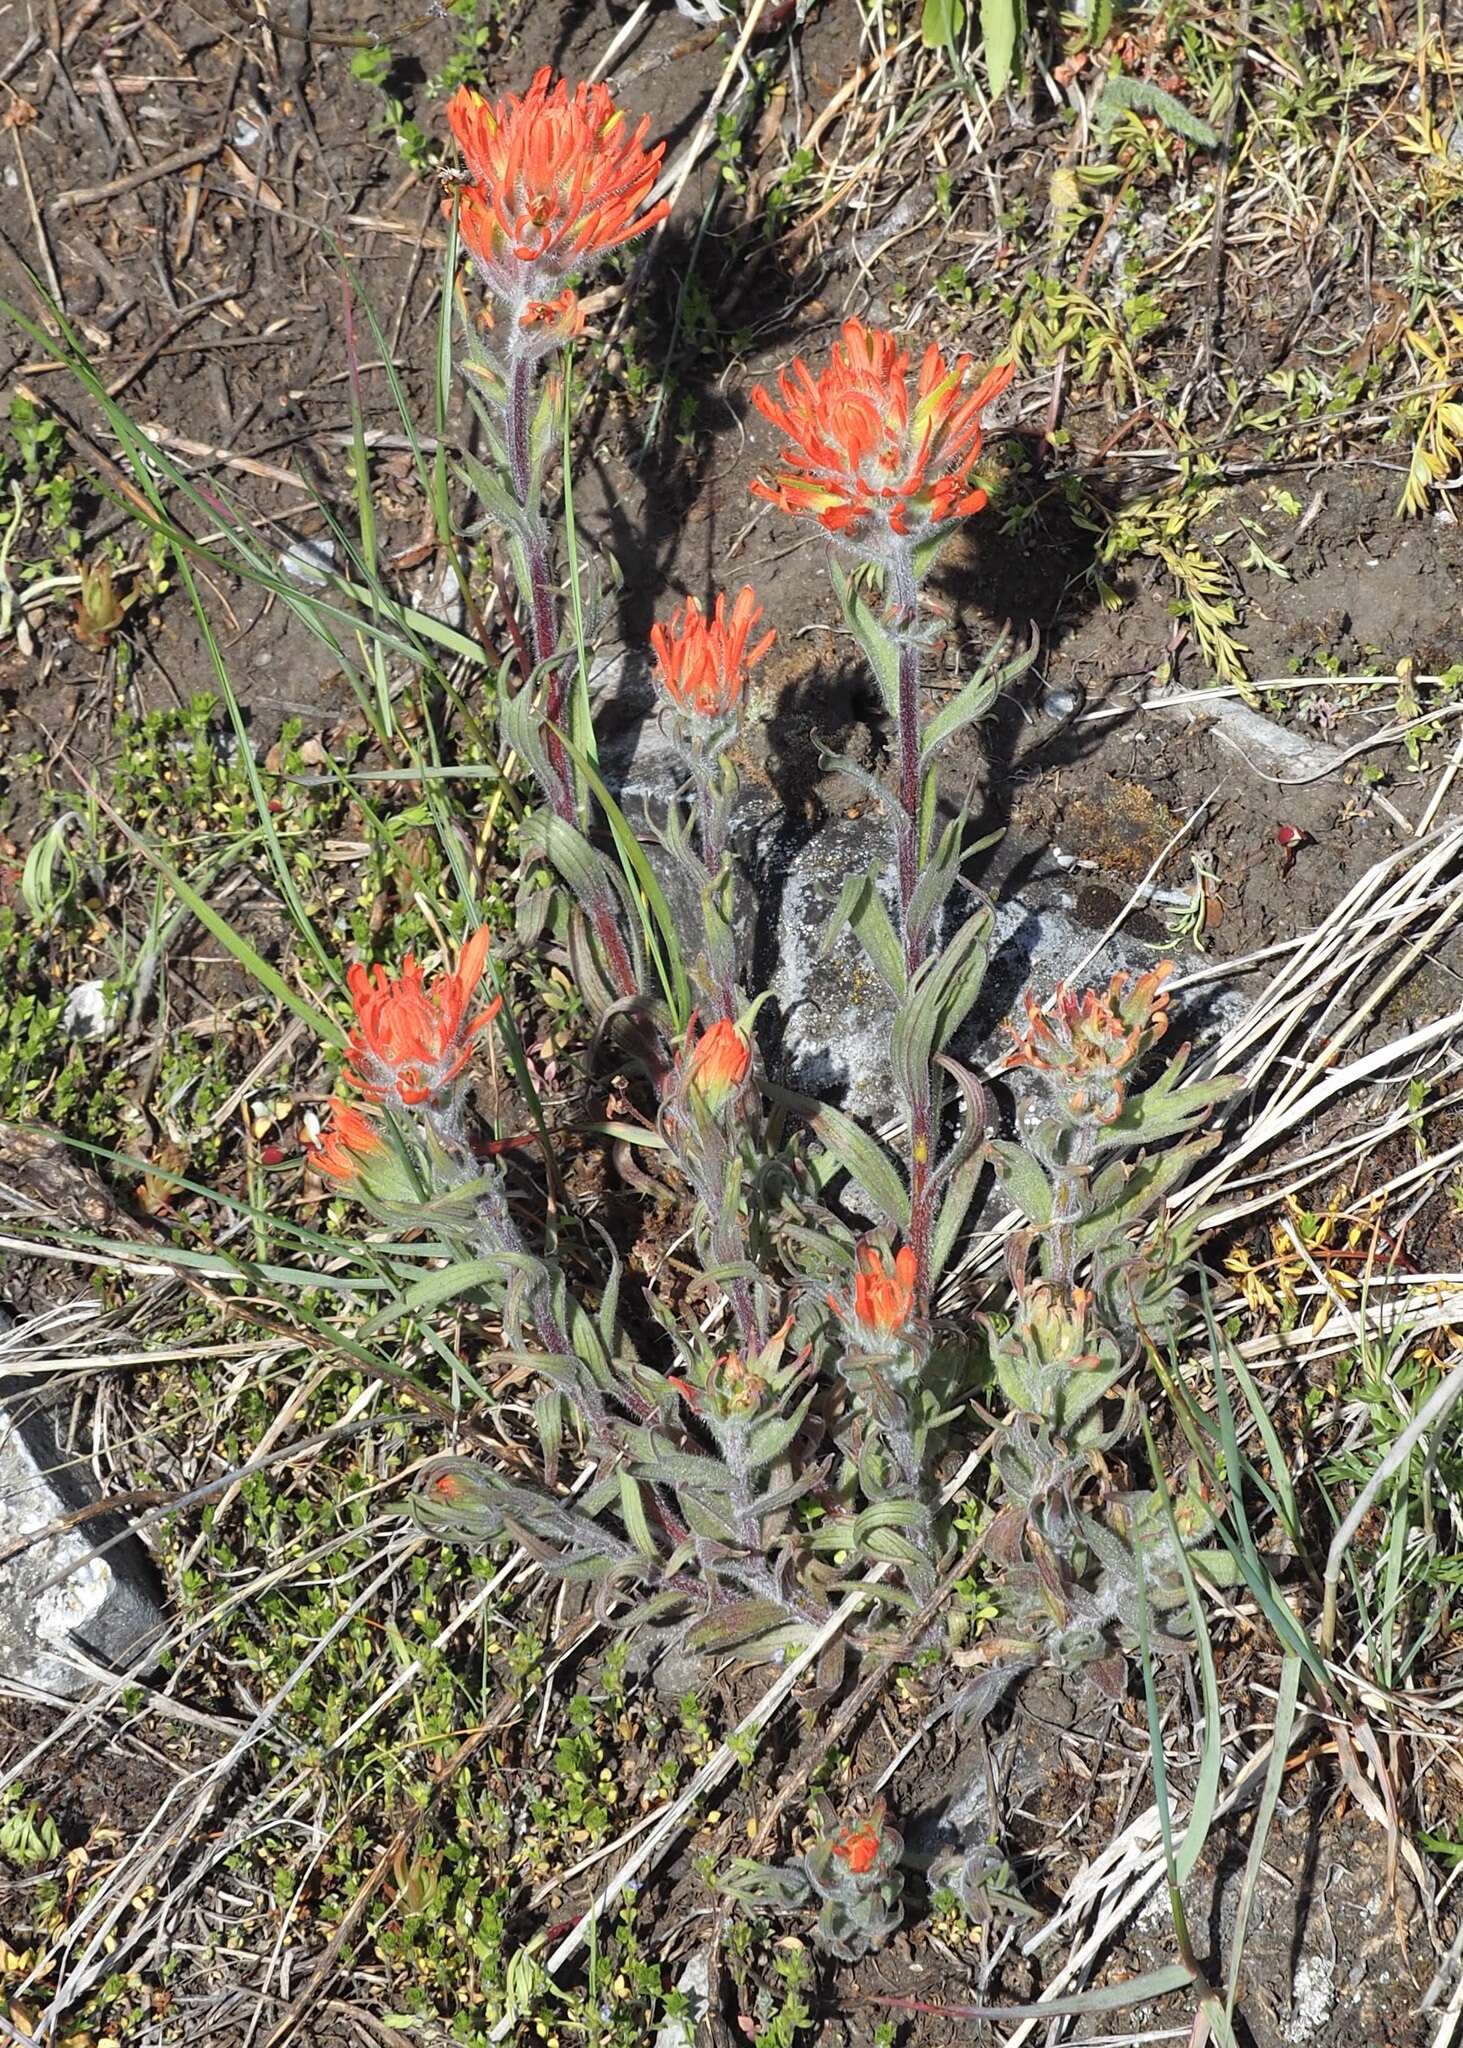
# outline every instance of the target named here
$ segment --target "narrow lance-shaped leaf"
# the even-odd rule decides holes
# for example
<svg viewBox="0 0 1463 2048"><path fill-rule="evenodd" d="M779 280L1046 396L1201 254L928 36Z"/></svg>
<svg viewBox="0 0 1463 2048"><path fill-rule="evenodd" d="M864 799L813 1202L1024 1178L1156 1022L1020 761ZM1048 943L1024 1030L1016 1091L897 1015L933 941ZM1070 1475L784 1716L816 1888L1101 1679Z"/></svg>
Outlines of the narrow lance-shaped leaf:
<svg viewBox="0 0 1463 2048"><path fill-rule="evenodd" d="M846 881L822 939L819 957L825 959L845 925L853 930L871 964L893 996L901 996L905 985L904 964L898 938L872 871L864 875L851 875Z"/></svg>
<svg viewBox="0 0 1463 2048"><path fill-rule="evenodd" d="M837 1166L850 1175L871 1199L887 1224L902 1235L908 1232L910 1216L909 1197L898 1169L886 1149L837 1108L769 1082L764 1086L769 1099L802 1114Z"/></svg>
<svg viewBox="0 0 1463 2048"><path fill-rule="evenodd" d="M1115 112L1126 110L1158 119L1174 133L1202 148L1213 150L1220 148L1220 138L1214 129L1171 94L1144 79L1121 75L1107 80L1098 103L1097 112L1099 124L1108 123Z"/></svg>
<svg viewBox="0 0 1463 2048"><path fill-rule="evenodd" d="M1012 75L1016 44L1022 21L1021 0L980 0L980 23L984 57L991 95L996 98L1003 94Z"/></svg>
<svg viewBox="0 0 1463 2048"><path fill-rule="evenodd" d="M1052 1218L1053 1198L1051 1186L1039 1165L1022 1146L1007 1140L989 1138L985 1148L1003 1191L1025 1218L1039 1228L1047 1228Z"/></svg>

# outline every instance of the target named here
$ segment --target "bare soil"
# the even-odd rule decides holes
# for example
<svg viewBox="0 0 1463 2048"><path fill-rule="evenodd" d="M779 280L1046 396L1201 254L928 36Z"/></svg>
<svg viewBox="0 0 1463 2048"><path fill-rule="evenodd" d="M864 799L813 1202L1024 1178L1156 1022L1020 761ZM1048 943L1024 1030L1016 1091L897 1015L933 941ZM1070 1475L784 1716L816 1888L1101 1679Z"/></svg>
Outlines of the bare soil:
<svg viewBox="0 0 1463 2048"><path fill-rule="evenodd" d="M0 255L7 291L34 310L23 264L54 277L103 377L204 481L217 473L245 495L273 549L326 531L301 476L349 517L345 262L381 317L390 357L424 416L440 266L439 196L374 128L382 101L349 74L349 38L379 32L432 74L451 48L450 24L320 0L287 16L309 22L309 43L244 11L168 0L154 13L76 6L60 36L37 9L34 52L4 69L27 111L12 130ZM1120 578L1121 609L1102 609L1086 576L1093 543L1062 511L1064 475L1096 476L1116 500L1150 486L1159 467L1110 444L1125 422L1103 402L1074 402L1060 455L1040 441L1045 386L1028 382L992 426L1011 471L1002 508L1033 495L1037 508L1015 533L989 511L944 559L935 592L948 609L950 670L1002 626L1041 642L1038 661L975 749L950 751L950 791L979 790L984 825L1008 832L993 873L1015 874L1056 847L1076 859L1094 925L1142 879L1183 883L1196 845L1213 858L1220 911L1207 939L1218 957L1237 956L1311 924L1404 835L1354 761L1324 780L1283 782L1255 767L1194 705L1182 717L1138 708L1159 669L1169 690L1198 689L1206 675L1151 564ZM883 740L867 689L846 674L820 543L789 533L747 495L772 446L747 393L796 353L817 357L847 314L887 320L899 289L919 290L938 257L903 239L760 244L728 208L692 249L718 171L696 171L651 275L634 272L625 317L584 408L576 510L588 543L614 554L624 577L615 629L634 645L674 594L751 580L782 640L758 685L767 778L813 822L842 799L815 775L819 740L877 752ZM1263 486L1279 477L1316 508L1278 575L1244 571L1244 638L1257 680L1396 666L1441 674L1463 645L1463 529L1450 519L1397 523L1398 449L1377 442L1312 477L1232 441L1224 524L1260 511ZM1429 2033L1415 2013L1429 1965L1410 1938L1407 1878L1387 1890L1383 1841L1343 1800L1330 1762L1319 1753L1290 1778L1247 1945L1242 2007L1252 2047L1421 2043ZM12 751L40 745L45 765L31 785L13 778L8 819L19 844L45 778L107 778L115 707L181 704L215 684L210 657L182 596L173 591L130 622L131 677L48 617L29 651L0 647L0 711ZM1106 1841L1144 1767L1146 1736L1136 1699L1115 1713L1086 1697L1028 1688L994 1736L1010 1768L1023 1878L1038 1901L1057 1897L1078 1858ZM207 573L220 636L261 753L288 716L325 731L356 715L347 683L284 607L218 570ZM1035 1994L1042 1972L1011 1950L996 1972L918 1919L885 1952L820 1990L820 2048L873 2042L880 1995L938 2005ZM720 42L666 8L619 71L622 98L676 148L691 132L726 60ZM157 1758L92 1737L67 1751L74 1781L35 1789L79 1833L141 1826L168 1775ZM105 427L48 355L12 331L0 344L0 387L30 389L67 424L80 464L124 499L93 498L87 538L124 526L127 494ZM496 81L520 84L540 61L587 71L621 17L576 1L514 14L515 47L491 60ZM1345 323L1341 304L1301 335L1310 284L1295 277L1228 311L1235 352L1290 366ZM377 459L378 517L408 589L436 587L406 453L388 440ZM853 1738L853 1780L870 1781L941 1701L914 1685L867 1716ZM802 91L817 105L848 75L848 8L815 8L799 36ZM706 1897L688 1856L649 1892L670 1968L696 1947ZM1217 1954L1247 1841L1244 1818L1212 1843L1193 1916ZM895 1811L918 1812L961 1767L956 1737L942 1722L889 1787ZM1315 690L1286 721L1344 750L1374 728ZM1414 823L1453 740L1450 727L1416 774L1390 756L1385 794ZM623 384L627 363L672 366L675 390L651 434ZM1404 1014L1432 1015L1461 965L1451 951L1422 969L1400 997ZM1006 345L994 311L951 315L942 338L989 360ZM1128 1930L1108 1976L1150 1968L1173 1953L1163 1926ZM927 2011L901 2020L910 2048L997 2036ZM716 1986L722 2040L747 2038L742 1994L723 1967ZM717 320L688 340L680 293L693 265ZM695 1852L742 1849L750 1800L740 1798ZM381 371L364 369L367 427L398 432ZM1042 141L1011 128L998 144L1015 190ZM821 1738L814 1713L776 1770L810 1764ZM32 1739L36 1717L9 1712L0 1763ZM1203 826L1165 860L1164 849L1204 803ZM199 160L158 176L161 144ZM1286 825L1307 835L1292 860L1276 837ZM1176 2024L1159 2009L1133 2026Z"/></svg>

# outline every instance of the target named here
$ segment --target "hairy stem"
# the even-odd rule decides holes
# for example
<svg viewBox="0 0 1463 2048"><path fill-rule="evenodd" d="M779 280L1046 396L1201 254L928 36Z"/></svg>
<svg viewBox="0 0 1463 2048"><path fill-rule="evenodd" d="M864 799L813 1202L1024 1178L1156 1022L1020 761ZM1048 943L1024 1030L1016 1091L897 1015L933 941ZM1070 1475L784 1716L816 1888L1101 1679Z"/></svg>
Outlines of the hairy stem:
<svg viewBox="0 0 1463 2048"><path fill-rule="evenodd" d="M505 407L505 436L513 494L522 514L522 535L534 663L544 671L544 737L550 768L549 784L544 794L556 816L579 828L578 804L568 758L562 738L567 712L567 689L563 664L555 659L560 638L546 527L534 477L531 446L534 403L534 360L518 354L510 360ZM637 994L637 981L609 893L600 887L582 901L612 979L622 997Z"/></svg>
<svg viewBox="0 0 1463 2048"><path fill-rule="evenodd" d="M925 1492L925 1479L912 1428L907 1420L885 1429L885 1440L898 1467L907 1496L919 1509L919 1521L913 1529L905 1533L920 1556L920 1566L907 1568L906 1577L910 1590L920 1597L926 1595L934 1583L935 1553L933 1516ZM914 1395L913 1391L905 1400L906 1409L912 1406Z"/></svg>
<svg viewBox="0 0 1463 2048"><path fill-rule="evenodd" d="M1054 1163L1052 1212L1047 1238L1047 1254L1053 1279L1065 1289L1073 1286L1079 1259L1077 1235L1084 1211L1086 1193L1097 1135L1096 1126L1078 1124L1070 1133L1062 1149L1062 1157Z"/></svg>
<svg viewBox="0 0 1463 2048"><path fill-rule="evenodd" d="M528 1249L512 1219L505 1194L496 1173L490 1173L486 1185L477 1196L475 1206L485 1250L490 1254L528 1256ZM554 1308L551 1289L546 1278L540 1278L529 1289L529 1304L538 1340L547 1354L554 1356L571 1355L566 1334ZM509 1332L516 1340L517 1332Z"/></svg>
<svg viewBox="0 0 1463 2048"><path fill-rule="evenodd" d="M716 894L726 860L727 816L728 806L704 757L694 748L690 750L690 762L698 812L700 850L709 893ZM724 945L712 945L708 933L708 954L724 956L710 959L716 1016L733 1022L737 1015L735 980L734 943L729 938ZM719 911L714 908L707 914L718 917Z"/></svg>
<svg viewBox="0 0 1463 2048"><path fill-rule="evenodd" d="M513 492L523 516L523 539L529 586L528 593L535 664L547 666L545 678L545 738L553 774L547 796L556 813L567 822L577 822L573 784L560 733L563 725L565 689L562 668L554 660L559 639L545 525L533 475L531 437L534 402L534 361L519 354L510 361L505 412L505 433Z"/></svg>
<svg viewBox="0 0 1463 2048"><path fill-rule="evenodd" d="M921 799L919 693L920 655L915 636L919 595L909 548L897 547L892 558L891 582L898 644L898 694L896 739L899 779L899 811L897 827L899 921L906 990L911 988L924 956L925 933L915 927L911 907L918 879ZM921 1076L906 1106L909 1137L909 1172L911 1211L909 1241L917 1263L916 1295L920 1314L929 1310L929 1252L934 1220L934 1117L930 1077Z"/></svg>
<svg viewBox="0 0 1463 2048"><path fill-rule="evenodd" d="M898 640L898 693L896 741L898 756L900 815L898 829L899 900L901 917L901 935L906 975L911 980L923 957L923 934L914 929L909 913L918 877L918 837L921 793L919 699L920 654L914 637L918 608L918 591L909 549L900 546L894 554L891 579Z"/></svg>

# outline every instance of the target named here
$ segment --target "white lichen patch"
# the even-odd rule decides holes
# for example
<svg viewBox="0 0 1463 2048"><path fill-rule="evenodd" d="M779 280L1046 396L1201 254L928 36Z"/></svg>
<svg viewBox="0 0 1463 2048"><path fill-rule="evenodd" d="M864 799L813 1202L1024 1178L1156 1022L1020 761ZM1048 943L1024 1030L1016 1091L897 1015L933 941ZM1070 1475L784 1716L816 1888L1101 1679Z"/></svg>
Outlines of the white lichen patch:
<svg viewBox="0 0 1463 2048"><path fill-rule="evenodd" d="M1337 1998L1334 1967L1318 1954L1303 1957L1295 1972L1292 1985L1292 2012L1284 2030L1284 2038L1299 2048L1317 2038L1327 2026L1335 2007Z"/></svg>

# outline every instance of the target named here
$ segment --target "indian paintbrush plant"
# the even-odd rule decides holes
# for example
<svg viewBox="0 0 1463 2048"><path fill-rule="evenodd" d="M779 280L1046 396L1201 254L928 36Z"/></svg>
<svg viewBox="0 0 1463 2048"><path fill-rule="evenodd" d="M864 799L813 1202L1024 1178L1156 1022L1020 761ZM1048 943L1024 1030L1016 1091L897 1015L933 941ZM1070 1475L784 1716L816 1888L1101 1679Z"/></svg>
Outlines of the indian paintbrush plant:
<svg viewBox="0 0 1463 2048"><path fill-rule="evenodd" d="M1016 1671L1044 1659L1120 1692L1134 1644L1182 1635L1191 1557L1221 1579L1224 1553L1204 1546L1221 1508L1196 1483L1130 1485L1140 1367L1173 1339L1195 1236L1167 1220L1166 1198L1209 1144L1220 1086L1188 1076L1186 1049L1149 1074L1170 1019L1165 968L1027 1006L1006 1069L1021 1082L1014 1136L996 1136L990 1096L953 1050L982 990L994 909L970 880L971 820L943 809L935 763L949 740L975 726L1032 657L999 644L931 715L924 708L928 577L943 544L987 502L981 467L985 418L1015 374L928 347L915 364L893 336L848 320L821 371L799 362L753 400L784 445L756 494L786 518L822 529L835 596L883 698L892 739L886 773L838 759L889 819L889 859L847 880L827 937L852 929L887 1003L896 1135L888 1145L835 1106L784 1089L765 1070L736 940L735 751L751 671L773 643L752 588L685 602L651 633L652 668L691 804L671 806L655 857L680 864L699 909L690 1004L649 978L638 891L605 849L624 826L593 774L586 645L597 616L573 566L566 608L545 482L564 435L582 274L659 221L659 158L599 85L571 87L542 71L522 99L458 94L448 110L466 169L450 205L472 266L461 287L467 395L488 449L463 470L511 557L518 616L499 678L500 745L526 765L542 800L525 824L524 942L553 926L592 1014L637 1016L654 1110L641 1132L681 1198L697 1277L679 1297L649 1286L643 1315L622 1314L619 1256L577 1225L573 1261L560 1254L565 1222L474 1133L470 1067L497 1003L472 1011L487 959L481 930L431 982L415 965L353 967L348 1084L311 1156L320 1173L390 1225L428 1230L451 1269L428 1303L468 1289L502 1324L495 1364L537 1376L538 1469L450 1457L423 1469L411 1503L423 1531L474 1546L511 1536L554 1572L587 1583L601 1619L683 1652L778 1657L809 1642L841 1599L858 1596L853 1641L904 1650L945 1640L939 1593L956 1548L941 1484L973 1439L972 1400L998 1403L991 1455L978 1479L1001 1619L960 1661ZM878 1815L847 1831L828 1824L797 1870L756 1878L787 1906L819 1900L818 1939L836 1956L861 1955L899 1923L900 1838ZM1005 1309L954 1317L942 1307L979 1192L995 1182L1017 1212Z"/></svg>
<svg viewBox="0 0 1463 2048"><path fill-rule="evenodd" d="M817 1795L812 1837L797 1864L771 1865L744 1858L735 1859L720 1881L720 1889L749 1907L765 1911L795 1911L817 1900L820 1904L813 1932L818 1947L836 1958L851 1963L884 1944L903 1922L905 1874L900 1864L905 1850L901 1835L886 1819L882 1802L861 1818L840 1820L826 1796Z"/></svg>

